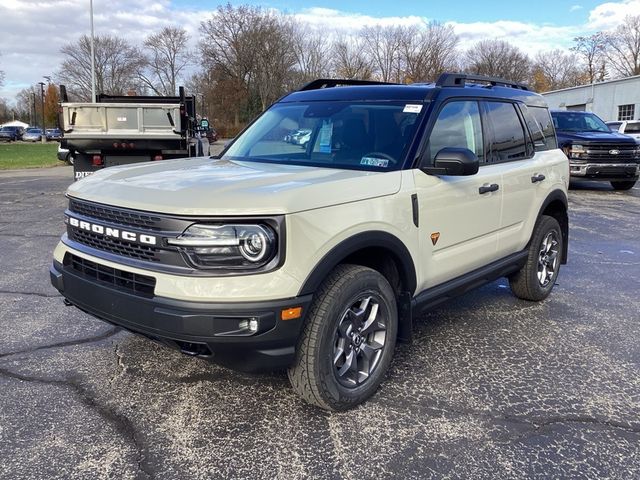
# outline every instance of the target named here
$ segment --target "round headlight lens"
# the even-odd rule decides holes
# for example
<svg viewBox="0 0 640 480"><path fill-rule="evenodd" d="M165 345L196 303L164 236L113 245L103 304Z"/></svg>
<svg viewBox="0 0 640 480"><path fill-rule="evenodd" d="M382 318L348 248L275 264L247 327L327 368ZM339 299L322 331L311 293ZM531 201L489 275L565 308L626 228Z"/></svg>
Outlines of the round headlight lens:
<svg viewBox="0 0 640 480"><path fill-rule="evenodd" d="M259 262L267 255L271 243L268 237L268 232L261 227L260 226L252 226L252 229L240 233L240 252L243 257L252 262Z"/></svg>

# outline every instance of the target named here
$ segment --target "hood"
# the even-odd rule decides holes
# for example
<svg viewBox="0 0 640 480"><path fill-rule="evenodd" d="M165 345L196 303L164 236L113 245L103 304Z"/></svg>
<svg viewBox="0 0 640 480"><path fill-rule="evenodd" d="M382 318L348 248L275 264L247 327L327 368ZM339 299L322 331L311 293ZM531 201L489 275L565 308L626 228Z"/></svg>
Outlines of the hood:
<svg viewBox="0 0 640 480"><path fill-rule="evenodd" d="M561 130L557 130L557 135L560 141L566 141L597 142L612 142L624 144L625 143L635 144L635 140L627 135L616 132L597 132L593 131L577 132L570 132Z"/></svg>
<svg viewBox="0 0 640 480"><path fill-rule="evenodd" d="M292 213L393 194L401 188L401 171L381 173L351 170L224 160L202 157L193 159L169 160L104 169L71 185L67 191L70 196L100 203L153 212L186 215L255 215Z"/></svg>

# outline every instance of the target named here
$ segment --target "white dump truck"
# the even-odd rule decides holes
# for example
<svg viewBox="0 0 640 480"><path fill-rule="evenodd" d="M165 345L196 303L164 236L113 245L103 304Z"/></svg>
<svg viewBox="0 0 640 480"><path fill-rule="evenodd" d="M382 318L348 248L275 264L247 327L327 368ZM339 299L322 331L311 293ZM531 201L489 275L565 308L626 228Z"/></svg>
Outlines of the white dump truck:
<svg viewBox="0 0 640 480"><path fill-rule="evenodd" d="M192 157L208 153L208 145L203 149L202 141L198 138L194 96L185 96L184 88L180 87L178 96L115 96L103 94L97 95L95 103L84 103L69 102L65 87L61 85L60 124L64 131L64 136L60 147L68 150L73 159L74 171L74 178L78 180L106 167L174 158Z"/></svg>

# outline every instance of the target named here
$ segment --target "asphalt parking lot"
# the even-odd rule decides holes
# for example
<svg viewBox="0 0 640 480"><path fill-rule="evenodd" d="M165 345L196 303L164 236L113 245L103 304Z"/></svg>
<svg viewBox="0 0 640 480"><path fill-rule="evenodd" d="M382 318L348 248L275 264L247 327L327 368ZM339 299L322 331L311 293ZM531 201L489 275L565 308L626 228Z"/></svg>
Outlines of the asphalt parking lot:
<svg viewBox="0 0 640 480"><path fill-rule="evenodd" d="M31 171L0 172L0 479L98 478L139 479L270 478L624 478L640 478L640 188L624 193L612 191L607 184L585 184L571 190L570 263L562 269L554 294L543 303L527 303L512 296L504 281L499 281L433 310L418 322L414 343L400 346L385 383L373 399L353 411L334 415L306 405L291 391L285 374L245 375L192 358L110 326L64 304L50 284L48 272L52 251L63 229L64 190L73 178L69 166Z"/></svg>

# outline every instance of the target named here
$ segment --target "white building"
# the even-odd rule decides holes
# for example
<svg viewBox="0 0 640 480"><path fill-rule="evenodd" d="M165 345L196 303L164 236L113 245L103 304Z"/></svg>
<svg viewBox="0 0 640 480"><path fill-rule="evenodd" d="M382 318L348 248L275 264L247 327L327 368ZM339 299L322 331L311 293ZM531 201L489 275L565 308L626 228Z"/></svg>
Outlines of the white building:
<svg viewBox="0 0 640 480"><path fill-rule="evenodd" d="M593 112L605 121L630 120L640 119L640 75L626 78L606 81L588 85L569 88L543 93L551 109L558 109L588 111Z"/></svg>

